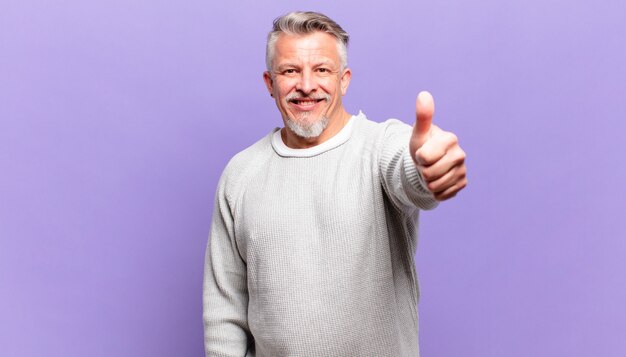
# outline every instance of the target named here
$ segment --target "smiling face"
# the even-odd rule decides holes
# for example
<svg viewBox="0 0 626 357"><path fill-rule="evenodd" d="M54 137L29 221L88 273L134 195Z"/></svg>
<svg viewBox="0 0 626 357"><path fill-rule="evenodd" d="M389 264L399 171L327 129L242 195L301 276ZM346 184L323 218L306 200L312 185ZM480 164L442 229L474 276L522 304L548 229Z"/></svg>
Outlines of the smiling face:
<svg viewBox="0 0 626 357"><path fill-rule="evenodd" d="M342 97L346 92L349 84L351 73L349 69L342 69L339 54L337 41L332 35L322 32L315 32L305 35L293 35L282 33L276 41L271 71L264 72L264 79L269 92L273 96L285 122L290 131L301 139L321 138L320 142L325 140L339 131L349 116L343 107Z"/></svg>

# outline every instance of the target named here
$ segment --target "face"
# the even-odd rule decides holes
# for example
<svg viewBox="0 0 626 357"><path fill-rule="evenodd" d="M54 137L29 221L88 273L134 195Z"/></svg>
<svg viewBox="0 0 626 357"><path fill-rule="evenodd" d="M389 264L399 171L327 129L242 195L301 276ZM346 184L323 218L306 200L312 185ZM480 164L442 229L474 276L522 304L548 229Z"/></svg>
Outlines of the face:
<svg viewBox="0 0 626 357"><path fill-rule="evenodd" d="M319 136L327 124L340 119L345 111L342 104L342 96L346 93L349 83L351 74L349 69L341 69L341 63L338 50L337 40L331 35L323 32L316 32L306 35L293 35L281 34L275 44L275 48L271 71L264 72L264 79L269 92L273 96L286 124L296 134L303 137L314 137Z"/></svg>

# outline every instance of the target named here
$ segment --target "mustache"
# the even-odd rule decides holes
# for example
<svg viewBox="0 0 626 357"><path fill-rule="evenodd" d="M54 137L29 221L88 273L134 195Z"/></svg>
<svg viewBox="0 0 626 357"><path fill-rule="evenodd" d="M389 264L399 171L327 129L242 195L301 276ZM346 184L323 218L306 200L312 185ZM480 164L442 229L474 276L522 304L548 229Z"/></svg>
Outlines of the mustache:
<svg viewBox="0 0 626 357"><path fill-rule="evenodd" d="M303 95L304 94L294 92L287 95L285 99L288 101L297 100L308 99L319 100L323 100L330 101L330 95L326 94L327 95L323 94Z"/></svg>

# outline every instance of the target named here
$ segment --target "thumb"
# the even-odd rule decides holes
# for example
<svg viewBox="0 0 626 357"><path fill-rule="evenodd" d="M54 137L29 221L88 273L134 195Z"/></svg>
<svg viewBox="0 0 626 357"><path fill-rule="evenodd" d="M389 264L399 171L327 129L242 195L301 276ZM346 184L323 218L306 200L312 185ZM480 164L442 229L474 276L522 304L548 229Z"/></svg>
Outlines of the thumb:
<svg viewBox="0 0 626 357"><path fill-rule="evenodd" d="M434 110L434 100L431 94L427 91L423 91L418 94L416 101L416 122L413 129L413 139L417 147L416 149L422 146L427 140L429 138Z"/></svg>

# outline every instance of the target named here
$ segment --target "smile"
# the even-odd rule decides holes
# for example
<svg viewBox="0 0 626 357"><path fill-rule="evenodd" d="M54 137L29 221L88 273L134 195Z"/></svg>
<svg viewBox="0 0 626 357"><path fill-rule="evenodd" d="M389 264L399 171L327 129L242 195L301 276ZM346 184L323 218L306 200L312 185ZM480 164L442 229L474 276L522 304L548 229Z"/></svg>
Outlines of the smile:
<svg viewBox="0 0 626 357"><path fill-rule="evenodd" d="M313 105L317 103L325 100L324 98L316 99L310 98L307 98L303 99L293 99L289 101L292 103L294 103L300 105Z"/></svg>
<svg viewBox="0 0 626 357"><path fill-rule="evenodd" d="M309 110L316 106L319 103L326 100L325 98L297 98L289 100L289 102L301 110Z"/></svg>

